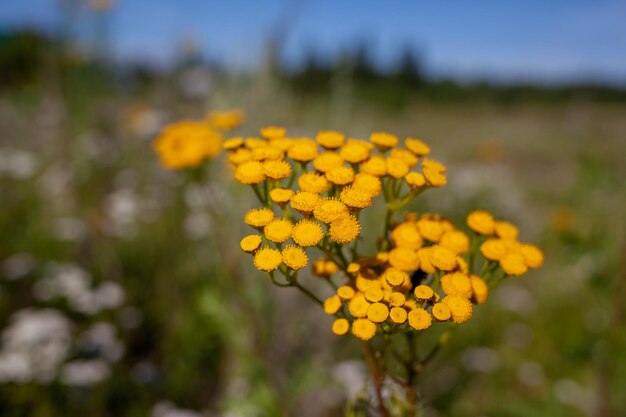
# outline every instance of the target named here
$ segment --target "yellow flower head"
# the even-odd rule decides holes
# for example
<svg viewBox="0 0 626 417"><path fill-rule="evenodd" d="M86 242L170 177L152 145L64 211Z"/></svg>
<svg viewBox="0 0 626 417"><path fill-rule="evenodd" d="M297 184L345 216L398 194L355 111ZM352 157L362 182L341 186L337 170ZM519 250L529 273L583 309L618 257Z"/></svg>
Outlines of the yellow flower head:
<svg viewBox="0 0 626 417"><path fill-rule="evenodd" d="M244 142L243 138L239 137L233 137L235 138L230 138L224 141L221 147L225 150L232 151L239 148L243 146Z"/></svg>
<svg viewBox="0 0 626 417"><path fill-rule="evenodd" d="M293 140L289 138L277 138L273 139L270 139L268 143L269 143L271 147L277 148L283 152L287 152L289 149L293 144Z"/></svg>
<svg viewBox="0 0 626 417"><path fill-rule="evenodd" d="M410 168L414 166L418 163L418 158L414 154L409 151L405 149L400 149L396 148L391 150L390 156L393 158L400 159Z"/></svg>
<svg viewBox="0 0 626 417"><path fill-rule="evenodd" d="M369 207L372 203L371 195L367 192L355 187L348 186L343 188L341 192L340 197L341 201L345 203L349 207L355 209L361 209Z"/></svg>
<svg viewBox="0 0 626 417"><path fill-rule="evenodd" d="M422 308L417 308L411 310L408 314L408 320L409 324L413 329L418 330L424 330L428 328L432 325L432 317L427 311Z"/></svg>
<svg viewBox="0 0 626 417"><path fill-rule="evenodd" d="M424 158L422 161L422 168L423 174L427 182L432 186L436 187L440 187L446 185L447 181L445 174L446 168L443 164L428 158Z"/></svg>
<svg viewBox="0 0 626 417"><path fill-rule="evenodd" d="M214 111L210 112L207 116L208 121L210 125L217 129L224 130L231 130L235 128L243 123L245 119L245 114L242 110L238 109L223 111Z"/></svg>
<svg viewBox="0 0 626 417"><path fill-rule="evenodd" d="M481 244L480 249L481 252L486 259L493 261L498 261L501 259L507 254L508 250L503 240L495 238L491 238L486 240Z"/></svg>
<svg viewBox="0 0 626 417"><path fill-rule="evenodd" d="M272 160L263 162L263 172L266 177L276 180L287 178L291 173L291 166L288 162L284 161Z"/></svg>
<svg viewBox="0 0 626 417"><path fill-rule="evenodd" d="M426 273L431 274L437 272L431 261L431 251L432 247L424 247L417 250L417 254L418 256L420 269Z"/></svg>
<svg viewBox="0 0 626 417"><path fill-rule="evenodd" d="M422 284L417 286L414 290L414 294L417 300L422 301L429 301L435 298L435 294L432 288L426 285Z"/></svg>
<svg viewBox="0 0 626 417"><path fill-rule="evenodd" d="M292 238L294 242L301 246L316 246L323 237L323 231L321 226L316 222L312 220L307 219L303 219L294 226L292 230Z"/></svg>
<svg viewBox="0 0 626 417"><path fill-rule="evenodd" d="M284 127L268 126L269 127L264 127L260 129L261 136L262 136L267 139L276 139L285 137L286 133L286 129Z"/></svg>
<svg viewBox="0 0 626 417"><path fill-rule="evenodd" d="M256 252L253 259L254 265L258 270L269 272L277 269L282 262L282 257L280 251L266 247L264 247Z"/></svg>
<svg viewBox="0 0 626 417"><path fill-rule="evenodd" d="M365 292L365 298L369 301L374 303L379 302L383 299L384 295L383 291L380 287L376 287L375 286L368 288Z"/></svg>
<svg viewBox="0 0 626 417"><path fill-rule="evenodd" d="M369 194L372 198L377 196L381 194L382 190L382 184L379 178L375 176L365 173L357 173L355 177L354 181L352 185L355 189L361 190Z"/></svg>
<svg viewBox="0 0 626 417"><path fill-rule="evenodd" d="M354 321L352 325L352 334L358 338L366 341L372 339L375 335L377 328L376 324L367 319L361 318Z"/></svg>
<svg viewBox="0 0 626 417"><path fill-rule="evenodd" d="M274 146L269 145L267 146L253 148L251 151L252 153L252 159L259 161L270 161L268 160L276 161L281 161L284 157L284 152L278 148Z"/></svg>
<svg viewBox="0 0 626 417"><path fill-rule="evenodd" d="M326 191L330 188L330 184L327 179L323 176L315 173L305 173L300 176L298 180L298 184L301 190L318 194L320 194Z"/></svg>
<svg viewBox="0 0 626 417"><path fill-rule="evenodd" d="M288 267L293 270L298 270L304 268L308 263L308 258L303 249L297 246L293 245L288 245L283 249L282 254L282 260L284 264Z"/></svg>
<svg viewBox="0 0 626 417"><path fill-rule="evenodd" d="M341 244L345 244L349 243L358 237L360 232L360 225L355 216L348 215L332 221L330 224L329 233L330 237L333 241Z"/></svg>
<svg viewBox="0 0 626 417"><path fill-rule="evenodd" d="M396 247L401 247L416 250L420 248L423 244L423 240L417 228L417 225L413 222L404 222L395 227L391 233L391 237L392 241Z"/></svg>
<svg viewBox="0 0 626 417"><path fill-rule="evenodd" d="M544 254L540 249L533 245L527 244L523 244L520 249L521 254L524 258L526 265L530 268L538 268L542 266L544 261Z"/></svg>
<svg viewBox="0 0 626 417"><path fill-rule="evenodd" d="M450 271L457 266L457 255L451 250L445 247L439 245L435 245L431 247L430 254L430 258L432 265L439 269L443 271Z"/></svg>
<svg viewBox="0 0 626 417"><path fill-rule="evenodd" d="M362 292L357 292L348 303L348 310L351 315L358 318L367 316L367 311L370 305L370 304L366 299Z"/></svg>
<svg viewBox="0 0 626 417"><path fill-rule="evenodd" d="M497 236L503 239L508 240L516 240L518 236L518 228L514 225L508 222L504 221L497 221L494 228Z"/></svg>
<svg viewBox="0 0 626 417"><path fill-rule="evenodd" d="M313 213L315 217L321 221L328 224L340 218L345 217L349 214L348 207L342 202L334 198L321 198L316 205Z"/></svg>
<svg viewBox="0 0 626 417"><path fill-rule="evenodd" d="M409 166L402 160L394 157L390 157L385 160L386 164L387 174L392 177L398 179L404 178L408 174L409 170Z"/></svg>
<svg viewBox="0 0 626 417"><path fill-rule="evenodd" d="M480 277L475 275L471 275L470 278L472 289L473 294L472 295L472 301L477 304L484 304L487 299L489 294L489 290L488 286L484 280Z"/></svg>
<svg viewBox="0 0 626 417"><path fill-rule="evenodd" d="M417 223L417 227L419 232L423 238L432 242L439 242L444 232L442 225L439 221L426 218L421 218Z"/></svg>
<svg viewBox="0 0 626 417"><path fill-rule="evenodd" d="M359 141L353 140L349 140L346 144L342 146L339 152L340 156L346 161L353 164L360 163L368 159L370 154L370 149L366 143Z"/></svg>
<svg viewBox="0 0 626 417"><path fill-rule="evenodd" d="M521 254L517 253L507 253L500 261L500 266L504 271L507 275L511 275L516 276L522 275L527 272L528 268L525 262L525 258Z"/></svg>
<svg viewBox="0 0 626 417"><path fill-rule="evenodd" d="M389 314L389 309L386 305L382 303L377 302L370 305L367 312L367 317L371 322L376 323L382 323L388 318Z"/></svg>
<svg viewBox="0 0 626 417"><path fill-rule="evenodd" d="M461 323L466 321L470 319L472 315L472 306L468 299L456 296L447 296L442 299L442 303L448 306L451 313L452 321L456 323Z"/></svg>
<svg viewBox="0 0 626 417"><path fill-rule="evenodd" d="M403 293L397 292L392 292L389 296L389 304L396 307L400 307L404 305L406 301L406 297Z"/></svg>
<svg viewBox="0 0 626 417"><path fill-rule="evenodd" d="M426 181L423 174L416 172L409 172L405 177L406 184L413 188L418 188L423 187L426 183Z"/></svg>
<svg viewBox="0 0 626 417"><path fill-rule="evenodd" d="M274 219L274 214L272 210L267 208L255 208L257 209L252 209L247 212L244 218L244 222L249 225L256 228L264 227Z"/></svg>
<svg viewBox="0 0 626 417"><path fill-rule="evenodd" d="M412 138L405 138L405 145L408 150L417 156L422 156L430 154L430 148L425 143L418 139Z"/></svg>
<svg viewBox="0 0 626 417"><path fill-rule="evenodd" d="M490 235L494 234L495 230L495 221L492 215L485 211L478 210L470 213L467 218L467 223L470 228L477 233L483 235Z"/></svg>
<svg viewBox="0 0 626 417"><path fill-rule="evenodd" d="M446 321L450 319L451 317L451 311L449 307L445 304L440 302L435 304L434 304L431 311L434 318L438 321Z"/></svg>
<svg viewBox="0 0 626 417"><path fill-rule="evenodd" d="M328 151L317 156L313 161L313 165L315 169L321 172L326 173L330 171L335 168L343 166L344 161L337 153Z"/></svg>
<svg viewBox="0 0 626 417"><path fill-rule="evenodd" d="M324 311L328 314L333 315L337 313L341 307L342 305L341 299L336 295L333 295L325 300L323 305Z"/></svg>
<svg viewBox="0 0 626 417"><path fill-rule="evenodd" d="M262 238L258 235L246 235L240 242L240 246L243 251L247 253L251 253L257 250L261 244Z"/></svg>
<svg viewBox="0 0 626 417"><path fill-rule="evenodd" d="M463 297L463 298L470 299L473 293L472 289L472 285L470 280L468 276L459 272L445 274L441 279L441 285L443 290L447 295Z"/></svg>
<svg viewBox="0 0 626 417"><path fill-rule="evenodd" d="M316 137L316 141L323 147L327 149L335 149L341 147L344 143L345 137L342 133L334 131L319 131Z"/></svg>
<svg viewBox="0 0 626 417"><path fill-rule="evenodd" d="M241 164L252 160L252 153L249 149L243 148L238 149L229 153L227 158L230 163L236 166Z"/></svg>
<svg viewBox="0 0 626 417"><path fill-rule="evenodd" d="M406 271L391 267L385 270L381 277L392 287L396 287L400 286L405 283L406 279L410 279Z"/></svg>
<svg viewBox="0 0 626 417"><path fill-rule="evenodd" d="M324 278L328 278L336 272L338 271L337 265L332 261L326 259L320 258L313 263L312 271L313 275Z"/></svg>
<svg viewBox="0 0 626 417"><path fill-rule="evenodd" d="M336 185L346 185L352 183L354 180L355 175L354 170L350 167L339 166L329 171L325 174L328 181Z"/></svg>
<svg viewBox="0 0 626 417"><path fill-rule="evenodd" d="M380 156L373 156L362 164L361 167L362 172L378 177L383 176L387 174L387 166L384 158Z"/></svg>
<svg viewBox="0 0 626 417"><path fill-rule="evenodd" d="M347 285L343 285L337 289L337 294L341 299L346 300L350 300L355 294L355 292L353 288Z"/></svg>
<svg viewBox="0 0 626 417"><path fill-rule="evenodd" d="M371 142L381 148L385 149L394 147L398 144L398 140L397 136L388 133L382 132L373 132L370 137Z"/></svg>
<svg viewBox="0 0 626 417"><path fill-rule="evenodd" d="M276 188L270 191L270 199L274 202L280 205L287 204L285 203L289 202L294 193L291 189L285 188Z"/></svg>
<svg viewBox="0 0 626 417"><path fill-rule="evenodd" d="M246 147L252 150L254 149L263 148L268 146L268 142L266 140L256 137L249 137L245 139L245 143Z"/></svg>
<svg viewBox="0 0 626 417"><path fill-rule="evenodd" d="M256 161L248 161L250 162L245 162L237 166L235 170L235 179L241 183L250 185L259 183L263 181L265 177L263 166L260 162Z"/></svg>
<svg viewBox="0 0 626 417"><path fill-rule="evenodd" d="M350 325L347 319L343 318L338 318L333 322L332 327L332 332L336 335L341 336L347 334L350 328Z"/></svg>
<svg viewBox="0 0 626 417"><path fill-rule="evenodd" d="M389 262L391 266L400 270L405 271L412 271L416 270L419 266L419 259L415 251L411 249L405 248L395 248L389 252Z"/></svg>
<svg viewBox="0 0 626 417"><path fill-rule="evenodd" d="M402 324L406 322L407 318L407 312L404 308L395 306L397 307L392 307L390 310L389 316L392 322L398 324Z"/></svg>
<svg viewBox="0 0 626 417"><path fill-rule="evenodd" d="M301 213L307 214L312 213L314 209L318 203L320 199L318 195L312 192L300 191L291 197L290 203L291 207Z"/></svg>
<svg viewBox="0 0 626 417"><path fill-rule="evenodd" d="M288 220L284 219L274 219L268 224L264 227L264 233L268 240L279 243L285 242L287 240L291 237L293 227L292 223Z"/></svg>
<svg viewBox="0 0 626 417"><path fill-rule="evenodd" d="M288 153L288 157L296 161L303 162L308 162L314 160L318 155L318 151L317 146L315 142L309 139L299 139L294 141L293 145L289 148Z"/></svg>
<svg viewBox="0 0 626 417"><path fill-rule="evenodd" d="M221 150L221 146L222 138L220 134L205 123L190 121L182 121L167 126L161 133L154 143L154 148L160 159L163 166L170 169L183 169L197 166L206 159L216 156Z"/></svg>
<svg viewBox="0 0 626 417"><path fill-rule="evenodd" d="M440 243L441 246L446 247L452 250L458 254L462 254L468 252L470 248L470 244L469 239L466 234L460 231L456 230L450 230L452 231L445 232L441 238Z"/></svg>

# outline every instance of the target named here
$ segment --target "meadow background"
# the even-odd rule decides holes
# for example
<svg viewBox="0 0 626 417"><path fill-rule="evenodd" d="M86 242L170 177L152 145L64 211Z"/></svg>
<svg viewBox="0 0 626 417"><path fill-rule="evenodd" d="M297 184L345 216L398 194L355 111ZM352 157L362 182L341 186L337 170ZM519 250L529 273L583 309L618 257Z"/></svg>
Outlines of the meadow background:
<svg viewBox="0 0 626 417"><path fill-rule="evenodd" d="M209 110L241 108L248 119L233 135L253 136L264 125L284 125L293 135L313 135L320 129L336 129L358 138L377 130L419 137L431 146L434 157L448 165L449 186L426 193L411 209L441 212L460 223L472 209L483 208L520 226L521 238L545 249L546 266L502 285L457 333L423 375L422 385L433 416L626 416L626 94L626 31L618 18L626 15L622 2L525 2L527 6L389 3L272 1L261 7L256 2L92 1L7 1L0 13L0 416L152 416L156 417L339 416L366 379L357 341L330 333L330 319L295 290L273 288L239 251L238 242L246 231L240 217L255 202L251 191L233 182L224 160L212 160L203 176L163 170L152 150L152 140L167 123L187 118L202 119Z"/></svg>

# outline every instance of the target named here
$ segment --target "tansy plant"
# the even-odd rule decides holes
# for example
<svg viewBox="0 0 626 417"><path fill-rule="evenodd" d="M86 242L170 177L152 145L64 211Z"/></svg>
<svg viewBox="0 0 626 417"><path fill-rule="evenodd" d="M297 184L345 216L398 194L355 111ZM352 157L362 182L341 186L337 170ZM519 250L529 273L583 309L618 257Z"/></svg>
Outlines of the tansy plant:
<svg viewBox="0 0 626 417"><path fill-rule="evenodd" d="M253 264L276 286L297 288L335 318L330 330L338 336L351 335L362 341L366 360L372 376L376 398L372 400L381 416L398 415L416 415L420 406L417 383L418 373L446 339L448 328L470 320L474 305L486 303L490 288L509 276L516 276L543 265L543 254L537 247L519 242L517 227L505 221L498 221L487 211L474 211L467 216L468 234L439 214L406 213L401 221L395 219L399 211L425 191L446 185L446 166L428 157L431 149L419 139L405 138L403 148L395 135L381 132L372 133L369 141L351 139L336 131L321 131L315 138L289 137L283 127L267 127L260 130L260 137L227 139L222 144L238 182L251 186L261 205L248 211L243 220L255 231L240 240L241 249L251 255ZM360 218L376 198L384 199L386 212L376 244L376 253L361 253L358 242L363 239ZM416 337L430 329L443 326L446 331L432 349L419 356L416 347ZM310 263L312 274L328 283L330 294L323 298L303 284L301 273ZM404 389L390 397L382 394L386 380Z"/></svg>

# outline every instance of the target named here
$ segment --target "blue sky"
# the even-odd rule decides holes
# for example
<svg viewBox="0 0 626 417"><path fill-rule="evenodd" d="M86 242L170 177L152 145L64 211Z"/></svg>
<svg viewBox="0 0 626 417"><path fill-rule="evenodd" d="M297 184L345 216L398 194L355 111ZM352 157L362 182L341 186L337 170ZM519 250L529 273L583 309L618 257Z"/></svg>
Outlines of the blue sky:
<svg viewBox="0 0 626 417"><path fill-rule="evenodd" d="M117 57L142 59L163 63L171 61L183 41L191 39L208 54L236 66L248 67L259 61L268 34L282 21L289 21L284 57L290 65L297 65L305 50L312 49L329 60L342 50L363 41L372 42L377 65L391 68L402 48L409 46L420 52L428 72L436 76L452 76L462 79L489 78L499 80L537 80L549 82L563 82L581 78L603 80L626 86L626 0L486 0L482 1L454 0L206 0L115 0L116 5L109 15L113 50ZM62 21L58 6L63 0L2 0L0 11L0 28L27 24L58 30ZM84 11L79 15L77 32L87 41L93 34L93 17Z"/></svg>

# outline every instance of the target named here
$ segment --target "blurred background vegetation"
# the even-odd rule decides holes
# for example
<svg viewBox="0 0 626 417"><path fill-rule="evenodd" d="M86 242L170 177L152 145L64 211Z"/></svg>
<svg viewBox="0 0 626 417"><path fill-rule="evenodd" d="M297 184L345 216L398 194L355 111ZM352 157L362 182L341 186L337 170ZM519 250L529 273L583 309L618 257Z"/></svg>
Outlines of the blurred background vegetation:
<svg viewBox="0 0 626 417"><path fill-rule="evenodd" d="M432 416L626 416L626 232L626 88L601 78L560 83L433 77L419 52L410 46L400 48L395 65L381 70L368 37L329 60L306 46L299 67L284 64L283 54L293 12L290 6L268 33L260 60L252 68L236 68L207 56L195 43L183 42L167 67L139 60L113 60L114 27L109 22L118 4L59 1L60 18L54 29L20 25L0 25L0 415L5 416L299 416L342 416L347 400L352 402L366 379L357 342L331 335L330 320L298 293L273 288L241 258L237 243L245 231L240 217L254 201L248 190L229 181L228 167L216 159L199 175L163 171L152 151L150 142L165 124L184 118L203 118L208 110L242 108L248 120L234 135L253 136L263 124L285 125L291 133L305 136L330 127L360 138L377 129L421 138L431 145L434 157L449 165L449 185L424 196L412 210L439 211L460 223L469 210L483 208L520 225L522 238L544 248L547 265L525 277L505 283L457 334L424 373L422 385ZM84 19L89 20L86 31L72 31Z"/></svg>

